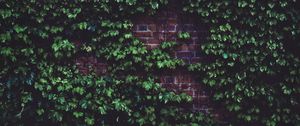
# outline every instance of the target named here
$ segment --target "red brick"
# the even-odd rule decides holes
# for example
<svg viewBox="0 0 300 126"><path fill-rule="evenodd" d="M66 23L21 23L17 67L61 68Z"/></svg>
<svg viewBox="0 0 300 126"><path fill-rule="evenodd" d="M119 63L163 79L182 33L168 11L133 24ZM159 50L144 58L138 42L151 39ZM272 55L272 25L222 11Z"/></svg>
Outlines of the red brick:
<svg viewBox="0 0 300 126"><path fill-rule="evenodd" d="M178 39L178 43L185 44L193 44L193 40L191 38L189 39Z"/></svg>
<svg viewBox="0 0 300 126"><path fill-rule="evenodd" d="M184 51L182 52L187 51L195 51L200 49L200 45L198 44L183 44L179 46L176 48L176 51Z"/></svg>
<svg viewBox="0 0 300 126"><path fill-rule="evenodd" d="M148 41L148 37L139 37L139 40L145 43Z"/></svg>
<svg viewBox="0 0 300 126"><path fill-rule="evenodd" d="M160 45L158 44L145 44L148 50L150 50L158 47Z"/></svg>
<svg viewBox="0 0 300 126"><path fill-rule="evenodd" d="M171 56L182 59L187 63L195 63L200 62L204 59L200 52L201 50L200 45L205 41L208 34L206 27L194 23L197 23L192 15L182 15L178 13L176 9L172 8L171 10L163 11L159 12L157 16L141 16L134 20L135 28L134 35L144 42L148 49L152 49L157 47L163 41L175 41L181 45L177 47L176 46L175 51L171 51ZM193 106L194 110L200 110L198 111L208 112L211 106L210 104L202 105L209 101L210 92L206 90L202 84L196 83L196 79L191 72L183 71L186 69L177 69L173 71L169 71L165 73L161 73L160 82L162 86L171 91L178 92L185 92L194 97ZM191 37L190 39L181 39L177 38L177 31L182 30L186 31L190 33ZM138 25L142 26L144 27L138 29ZM176 1L172 3L176 6Z"/></svg>
<svg viewBox="0 0 300 126"><path fill-rule="evenodd" d="M164 76L160 76L159 78L161 84L162 82L164 84L165 83L165 79Z"/></svg>
<svg viewBox="0 0 300 126"><path fill-rule="evenodd" d="M160 41L157 39L148 39L147 44L160 44Z"/></svg>
<svg viewBox="0 0 300 126"><path fill-rule="evenodd" d="M170 18L167 20L168 25L169 24L177 24L178 21L176 20L178 19Z"/></svg>
<svg viewBox="0 0 300 126"><path fill-rule="evenodd" d="M171 89L172 88L172 84L162 84L162 88L163 87L167 89Z"/></svg>
<svg viewBox="0 0 300 126"><path fill-rule="evenodd" d="M182 30L185 31L192 32L190 31L195 31L196 29L194 25L192 24L184 24Z"/></svg>
<svg viewBox="0 0 300 126"><path fill-rule="evenodd" d="M198 35L199 41L199 42L203 42L207 40L205 39L210 36L209 35L208 32L198 32L197 37Z"/></svg>
<svg viewBox="0 0 300 126"><path fill-rule="evenodd" d="M152 37L153 35L153 33L151 32L134 32L134 36L137 37Z"/></svg>
<svg viewBox="0 0 300 126"><path fill-rule="evenodd" d="M185 90L190 88L190 85L186 84L181 84L181 86L180 84L181 90Z"/></svg>
<svg viewBox="0 0 300 126"><path fill-rule="evenodd" d="M93 64L97 63L97 59L94 57L88 57L88 59L87 59L89 63Z"/></svg>
<svg viewBox="0 0 300 126"><path fill-rule="evenodd" d="M176 83L180 84L187 83L191 83L192 81L191 76L189 75L178 75L180 76L176 76Z"/></svg>
<svg viewBox="0 0 300 126"><path fill-rule="evenodd" d="M166 37L167 41L176 41L177 40L177 36L175 32L168 32L167 34L166 32Z"/></svg>
<svg viewBox="0 0 300 126"><path fill-rule="evenodd" d="M162 32L165 31L166 27L165 25L157 25L157 28L158 32Z"/></svg>
<svg viewBox="0 0 300 126"><path fill-rule="evenodd" d="M174 82L174 77L172 76L165 76L164 79L165 79L165 83L169 83L173 84Z"/></svg>
<svg viewBox="0 0 300 126"><path fill-rule="evenodd" d="M144 16L141 18L140 19L140 15L138 18L134 19L133 20L135 24L147 24L152 23L155 19L152 17L148 16Z"/></svg>
<svg viewBox="0 0 300 126"><path fill-rule="evenodd" d="M177 13L175 11L177 10L172 10L174 11L168 11L164 14L170 19L177 19Z"/></svg>
<svg viewBox="0 0 300 126"><path fill-rule="evenodd" d="M188 51L184 52L177 52L176 55L177 58L189 58L194 57L194 52Z"/></svg>
<svg viewBox="0 0 300 126"><path fill-rule="evenodd" d="M199 38L200 33L198 32L192 31L194 32L189 32L189 33L191 36L191 38ZM203 34L202 33L202 35L203 35Z"/></svg>
<svg viewBox="0 0 300 126"><path fill-rule="evenodd" d="M191 96L194 96L194 91L191 90L183 92Z"/></svg>
<svg viewBox="0 0 300 126"><path fill-rule="evenodd" d="M171 32L175 32L176 30L176 25L172 24L174 25L167 25L167 27L166 31Z"/></svg>
<svg viewBox="0 0 300 126"><path fill-rule="evenodd" d="M176 32L176 26L177 28L176 24L170 24L166 25L158 25L157 27L159 32Z"/></svg>
<svg viewBox="0 0 300 126"><path fill-rule="evenodd" d="M195 89L196 90L201 90L201 85L197 83L193 83L192 85L191 83L191 88Z"/></svg>
<svg viewBox="0 0 300 126"><path fill-rule="evenodd" d="M148 27L149 30L153 32L156 32L156 25L154 24L149 24Z"/></svg>
<svg viewBox="0 0 300 126"><path fill-rule="evenodd" d="M198 45L204 42L202 41L200 41L198 37L196 38L192 38L193 44L198 44Z"/></svg>
<svg viewBox="0 0 300 126"><path fill-rule="evenodd" d="M202 58L198 57L194 57L191 59L191 63L199 63L200 62Z"/></svg>
<svg viewBox="0 0 300 126"><path fill-rule="evenodd" d="M189 51L189 46L186 44L182 44L182 45L177 47L176 50L177 51Z"/></svg>
<svg viewBox="0 0 300 126"><path fill-rule="evenodd" d="M137 32L140 32L149 31L148 26L147 24L141 24L137 25L137 30L136 28Z"/></svg>
<svg viewBox="0 0 300 126"><path fill-rule="evenodd" d="M205 105L209 104L209 101L208 96L199 96L201 97L197 96L199 97L195 98L195 100L197 103L197 104L201 105Z"/></svg>
<svg viewBox="0 0 300 126"><path fill-rule="evenodd" d="M161 41L166 41L167 37L168 36L164 33L159 33L161 34L158 34L160 42Z"/></svg>

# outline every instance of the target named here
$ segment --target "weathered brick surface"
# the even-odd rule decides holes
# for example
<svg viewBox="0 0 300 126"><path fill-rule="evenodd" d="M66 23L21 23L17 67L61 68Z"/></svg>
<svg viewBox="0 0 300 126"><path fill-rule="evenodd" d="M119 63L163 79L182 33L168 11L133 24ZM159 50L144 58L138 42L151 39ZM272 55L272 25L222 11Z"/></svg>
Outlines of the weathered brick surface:
<svg viewBox="0 0 300 126"><path fill-rule="evenodd" d="M194 19L194 16L189 15L180 13L175 10L161 10L157 15L151 16L137 16L134 20L134 26L132 30L134 36L139 38L140 40L144 42L148 49L152 49L157 47L161 42L166 41L176 41L179 45L171 55L177 58L184 60L187 64L200 62L205 59L200 51L202 42L204 41L208 34L206 25L197 23ZM180 68L176 70L163 72L157 75L158 77L159 75L161 86L171 91L180 92L184 92L193 97L193 105L188 107L192 107L193 110L201 111L204 112L213 111L213 107L210 102L210 91L206 90L204 85L198 82L195 74ZM98 74L105 74L107 66L107 64L101 60L97 59L93 57L83 57L85 56L77 58L76 64L82 74L86 74L92 71L96 72ZM192 37L188 39L179 39L177 36L178 32L188 32Z"/></svg>
<svg viewBox="0 0 300 126"><path fill-rule="evenodd" d="M175 48L174 57L184 60L186 64L201 62L203 55L199 52L201 45L208 33L207 31L207 27L203 24L196 23L192 16L191 16L177 12L176 10L169 9L160 11L157 15L153 16L139 16L135 19L133 32L136 37L140 38L145 44L150 49L156 48L161 42L166 41L173 41L178 42L179 46ZM178 69L173 71L164 73L160 75L160 82L162 86L169 90L177 92L184 92L188 94L193 97L193 109L196 110L206 112L210 111L212 107L210 104L209 99L210 92L205 89L196 79L195 75L193 73L179 69ZM177 36L178 32L188 32L192 37L188 39L179 39Z"/></svg>

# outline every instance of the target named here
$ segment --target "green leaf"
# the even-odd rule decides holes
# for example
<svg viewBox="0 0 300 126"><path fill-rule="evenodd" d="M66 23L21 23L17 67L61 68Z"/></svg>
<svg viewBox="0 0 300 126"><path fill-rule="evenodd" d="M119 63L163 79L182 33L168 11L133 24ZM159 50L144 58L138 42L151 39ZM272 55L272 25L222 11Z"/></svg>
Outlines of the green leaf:
<svg viewBox="0 0 300 126"><path fill-rule="evenodd" d="M227 53L223 53L222 55L224 59L227 59L228 58L228 54Z"/></svg>

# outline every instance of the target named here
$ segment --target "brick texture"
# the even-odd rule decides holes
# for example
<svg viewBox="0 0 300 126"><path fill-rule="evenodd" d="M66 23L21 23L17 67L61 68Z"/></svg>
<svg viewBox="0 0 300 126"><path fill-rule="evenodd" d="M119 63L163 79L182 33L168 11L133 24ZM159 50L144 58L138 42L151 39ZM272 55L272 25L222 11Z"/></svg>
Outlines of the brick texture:
<svg viewBox="0 0 300 126"><path fill-rule="evenodd" d="M147 45L148 49L152 49L157 47L161 42L166 41L176 41L179 45L174 52L174 57L184 60L186 64L201 62L203 55L199 52L201 44L206 38L208 34L207 26L204 24L200 24L194 20L194 16L185 14L176 11L176 8L161 10L157 15L151 16L139 16L135 19L133 33L137 37ZM212 109L212 105L210 103L209 97L211 93L205 89L204 85L201 85L193 73L183 70L180 68L170 72L165 72L159 76L161 85L167 89L172 91L179 92L184 92L193 97L193 103L192 110L202 111L206 113ZM192 36L188 39L179 39L176 35L180 32L188 32Z"/></svg>
<svg viewBox="0 0 300 126"><path fill-rule="evenodd" d="M82 74L86 74L91 72L95 72L98 75L102 75L106 73L107 67L107 63L103 62L96 58L91 56L85 57L86 56L81 56L77 58L75 62L76 62L76 65L79 70Z"/></svg>
<svg viewBox="0 0 300 126"><path fill-rule="evenodd" d="M148 49L152 49L157 47L161 42L168 41L176 41L179 45L173 53L175 58L183 59L187 64L200 62L204 59L203 55L199 52L201 44L204 41L208 34L207 25L199 23L194 19L195 16L184 14L181 12L177 12L175 7L170 9L161 10L157 15L151 16L146 16L140 15L133 19L134 23L133 32L134 36L138 38L145 43ZM194 74L181 68L175 70L162 72L156 76L159 76L161 85L165 88L171 91L178 92L184 92L193 97L193 105L189 107L196 111L201 111L205 113L215 110L209 99L211 92L206 89L205 86L198 82L195 74ZM81 73L85 74L93 71L99 74L105 74L107 66L106 63L93 57L80 57L76 59L76 64L79 69ZM177 37L178 32L187 32L192 36L188 39L184 40ZM217 113L216 116L220 116Z"/></svg>

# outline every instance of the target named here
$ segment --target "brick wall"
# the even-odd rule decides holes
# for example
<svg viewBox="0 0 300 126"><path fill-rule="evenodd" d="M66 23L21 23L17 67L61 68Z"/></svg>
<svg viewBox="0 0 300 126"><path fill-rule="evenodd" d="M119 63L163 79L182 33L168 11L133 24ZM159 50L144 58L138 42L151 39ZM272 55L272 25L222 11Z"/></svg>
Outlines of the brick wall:
<svg viewBox="0 0 300 126"><path fill-rule="evenodd" d="M175 58L183 59L187 64L199 62L204 59L200 52L200 46L202 42L206 39L208 33L207 26L206 26L195 19L195 16L182 13L176 11L177 9L173 7L159 11L157 15L149 16L138 15L134 20L134 26L133 31L134 35L144 42L148 49L152 49L157 47L161 42L168 41L176 41L179 45L173 53ZM194 74L181 68L172 71L168 71L164 72L160 75L160 81L161 85L169 90L177 92L185 92L193 97L193 110L201 111L206 112L212 110L212 106L209 100L210 91L206 90L204 86L200 84ZM179 32L187 32L192 36L188 39L181 39L177 37Z"/></svg>
<svg viewBox="0 0 300 126"><path fill-rule="evenodd" d="M175 11L178 9L170 7L160 11L157 15L150 16L138 15L133 19L134 23L133 32L134 36L138 38L145 43L148 49L152 49L157 47L161 42L168 41L176 41L179 45L172 54L176 58L182 59L188 64L193 63L200 62L204 60L204 58L200 52L200 46L202 42L206 39L208 33L208 29L206 25L199 23L199 20L195 19L195 16L182 13ZM215 116L223 117L220 114L220 110L216 110L216 106L210 102L210 92L197 79L194 73L190 72L182 68L170 71L166 71L159 74L160 82L162 86L171 91L178 92L184 92L188 94L193 97L193 105L189 107L196 111L201 111L205 113L209 111L215 113ZM84 56L77 58L76 63L78 69L79 67L80 72L85 74L93 71L99 74L104 74L106 71L107 64L100 61L103 61L90 56ZM191 35L190 39L179 39L177 36L178 32L187 32Z"/></svg>

